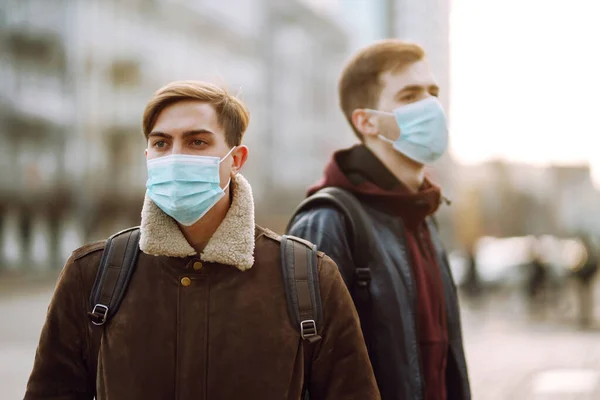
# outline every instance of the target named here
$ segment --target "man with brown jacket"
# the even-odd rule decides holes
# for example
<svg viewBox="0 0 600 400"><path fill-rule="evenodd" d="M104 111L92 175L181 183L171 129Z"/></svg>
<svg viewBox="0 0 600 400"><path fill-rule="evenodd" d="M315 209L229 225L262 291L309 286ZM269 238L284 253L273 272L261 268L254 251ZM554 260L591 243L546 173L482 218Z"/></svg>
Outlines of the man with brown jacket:
<svg viewBox="0 0 600 400"><path fill-rule="evenodd" d="M24 399L128 399L300 399L306 387L312 399L380 399L352 300L334 263L320 252L317 263L322 312L321 340L313 344L303 340L290 319L281 265L280 236L255 225L253 199L250 185L239 173L249 155L241 141L250 119L244 104L221 89L206 82L173 82L156 92L144 111L143 130L147 140L148 177L146 197L142 211L137 265L118 311L104 326L94 326L88 317L88 303L106 242L102 241L85 246L73 252L60 276L42 333Z"/></svg>

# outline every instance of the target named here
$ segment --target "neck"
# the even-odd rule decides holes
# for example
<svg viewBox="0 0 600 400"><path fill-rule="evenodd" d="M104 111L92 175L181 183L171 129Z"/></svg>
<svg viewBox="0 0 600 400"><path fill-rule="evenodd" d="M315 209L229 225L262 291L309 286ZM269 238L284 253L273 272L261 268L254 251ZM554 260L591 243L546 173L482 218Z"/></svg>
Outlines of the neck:
<svg viewBox="0 0 600 400"><path fill-rule="evenodd" d="M201 254L213 235L216 231L225 217L229 209L231 203L230 196L230 191L228 190L225 196L221 199L197 222L190 226L185 226L178 224L184 236L190 245L195 249L198 254Z"/></svg>
<svg viewBox="0 0 600 400"><path fill-rule="evenodd" d="M425 169L424 165L418 163L408 158L394 149L391 145L380 140L374 142L369 142L365 141L365 145L370 149L397 179L413 192L417 193L423 184L425 177Z"/></svg>

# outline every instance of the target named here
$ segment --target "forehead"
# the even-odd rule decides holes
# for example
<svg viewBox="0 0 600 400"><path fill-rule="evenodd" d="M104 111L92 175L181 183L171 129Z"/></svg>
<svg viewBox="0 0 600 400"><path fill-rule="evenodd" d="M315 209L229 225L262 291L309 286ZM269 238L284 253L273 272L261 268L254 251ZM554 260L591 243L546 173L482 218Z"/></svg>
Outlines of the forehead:
<svg viewBox="0 0 600 400"><path fill-rule="evenodd" d="M418 86L427 87L437 85L437 83L426 60L421 60L410 64L400 70L386 71L380 75L380 82L382 86L382 97L391 95L392 97L399 91L408 86Z"/></svg>
<svg viewBox="0 0 600 400"><path fill-rule="evenodd" d="M211 104L198 101L186 101L177 102L166 107L161 111L152 130L172 134L193 130L206 129L216 133L221 131L221 129L216 112Z"/></svg>

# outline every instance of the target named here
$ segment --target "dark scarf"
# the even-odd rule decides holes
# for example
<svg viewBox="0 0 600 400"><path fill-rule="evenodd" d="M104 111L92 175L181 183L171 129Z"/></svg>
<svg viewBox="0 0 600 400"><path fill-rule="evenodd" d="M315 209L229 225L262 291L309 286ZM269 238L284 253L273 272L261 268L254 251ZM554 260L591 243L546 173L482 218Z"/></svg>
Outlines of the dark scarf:
<svg viewBox="0 0 600 400"><path fill-rule="evenodd" d="M441 202L442 197L440 188L426 179L418 192L413 193L389 171L377 157L365 145L359 145L336 152L325 169L323 178L308 190L308 196L325 187L340 187L353 193L360 199L378 209L392 215L401 217L406 225L411 228L415 227L424 221L426 217L436 212Z"/></svg>

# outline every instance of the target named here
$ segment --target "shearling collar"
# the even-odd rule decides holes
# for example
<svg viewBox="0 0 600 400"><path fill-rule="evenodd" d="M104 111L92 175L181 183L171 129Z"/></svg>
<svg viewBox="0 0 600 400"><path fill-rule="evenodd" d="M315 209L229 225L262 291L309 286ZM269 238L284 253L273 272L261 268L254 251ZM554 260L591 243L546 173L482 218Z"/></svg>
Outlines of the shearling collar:
<svg viewBox="0 0 600 400"><path fill-rule="evenodd" d="M255 229L254 201L250 185L243 176L237 174L232 180L233 197L229 211L201 254L200 257L202 261L234 266L242 271L250 269L254 263ZM140 248L144 253L157 256L182 257L193 256L197 254L187 241L176 222L164 212L146 196L142 210Z"/></svg>

